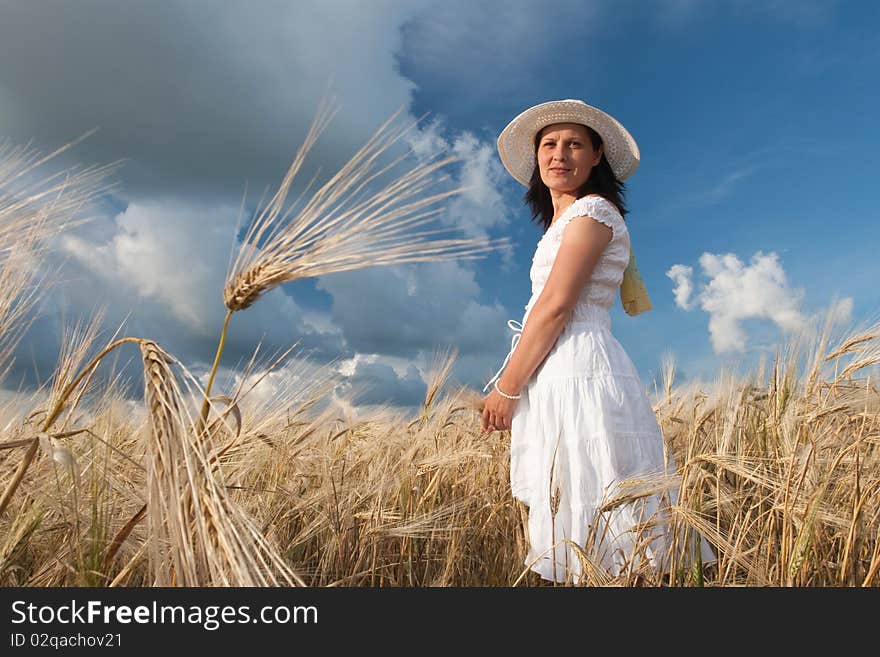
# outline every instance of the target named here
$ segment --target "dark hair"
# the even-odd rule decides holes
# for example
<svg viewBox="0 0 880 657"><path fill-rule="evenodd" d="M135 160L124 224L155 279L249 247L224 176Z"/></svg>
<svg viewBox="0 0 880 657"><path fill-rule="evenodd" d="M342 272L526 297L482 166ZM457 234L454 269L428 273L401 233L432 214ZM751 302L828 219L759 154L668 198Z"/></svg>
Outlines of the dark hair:
<svg viewBox="0 0 880 657"><path fill-rule="evenodd" d="M624 219L627 212L624 199L625 191L625 184L617 179L603 150L600 161L591 171L589 178L576 192L577 199L589 194L598 194L616 206L621 215ZM554 210L549 189L542 180L536 154L536 161L529 183L529 188L524 197L524 202L532 209L532 219L546 231L552 222ZM589 126L585 127L595 150L603 143L601 136ZM535 135L533 147L536 153L544 127Z"/></svg>

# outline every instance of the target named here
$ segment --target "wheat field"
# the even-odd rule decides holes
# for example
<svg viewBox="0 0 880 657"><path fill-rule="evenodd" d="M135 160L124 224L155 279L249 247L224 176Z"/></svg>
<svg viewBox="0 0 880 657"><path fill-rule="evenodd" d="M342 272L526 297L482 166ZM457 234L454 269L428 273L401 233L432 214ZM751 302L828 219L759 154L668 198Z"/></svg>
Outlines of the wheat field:
<svg viewBox="0 0 880 657"><path fill-rule="evenodd" d="M480 435L479 393L448 382L456 356L454 345L435 358L424 404L414 415L385 406L354 415L329 402L338 379L330 366L305 373L297 384L268 399L249 394L296 350L248 366L240 378L253 386L210 393L229 320L279 283L365 266L475 255L499 246L464 240L399 242L395 236L428 218L425 182L444 165L436 161L396 179L365 203L361 183L370 178L378 140L296 211L284 212L287 188L323 124L319 122L240 252L220 296L229 308L210 379L204 389L176 358L146 336L107 337L101 314L66 331L50 386L0 404L0 586L550 586L526 567L525 508L510 496L508 432ZM591 566L589 545L583 547L588 586L876 586L880 564L880 395L876 381L880 352L880 324L840 332L831 318L785 338L775 355L744 376L721 372L714 381L677 383L673 360L664 362L661 385L650 393L669 455L675 458L677 502L669 508L672 532L683 541L697 531L717 552L718 563L657 574L633 567L614 579ZM71 226L77 210L105 190L111 168L87 170L23 185L46 159L20 149L0 150L0 275L6 283L0 311L0 364L6 373L40 291L52 280L36 280L32 265L49 237ZM140 356L144 377L143 399L129 399L119 378L95 376L101 361L123 349ZM655 491L655 481L628 481L604 509ZM437 203L449 194L427 197Z"/></svg>

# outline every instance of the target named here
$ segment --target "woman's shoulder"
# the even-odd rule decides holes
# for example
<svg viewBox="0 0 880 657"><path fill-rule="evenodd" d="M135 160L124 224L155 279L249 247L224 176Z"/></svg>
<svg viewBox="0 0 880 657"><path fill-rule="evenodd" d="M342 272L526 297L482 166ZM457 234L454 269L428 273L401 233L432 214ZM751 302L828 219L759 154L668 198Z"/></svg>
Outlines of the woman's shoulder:
<svg viewBox="0 0 880 657"><path fill-rule="evenodd" d="M612 213L622 220L622 217L617 207L603 196L599 194L589 194L579 198L574 202L578 207L579 210L595 210L604 213Z"/></svg>
<svg viewBox="0 0 880 657"><path fill-rule="evenodd" d="M590 194L577 199L574 203L570 217L581 216L589 216L600 222L605 224L612 228L615 235L626 230L625 221L616 206L601 195L595 194Z"/></svg>

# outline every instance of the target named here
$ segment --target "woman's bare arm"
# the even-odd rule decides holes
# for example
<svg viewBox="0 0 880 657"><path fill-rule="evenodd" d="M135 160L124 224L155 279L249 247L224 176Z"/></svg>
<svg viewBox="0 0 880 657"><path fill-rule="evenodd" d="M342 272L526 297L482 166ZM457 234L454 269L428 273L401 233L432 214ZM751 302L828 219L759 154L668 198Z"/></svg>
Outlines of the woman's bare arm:
<svg viewBox="0 0 880 657"><path fill-rule="evenodd" d="M531 311L522 332L521 338L498 383L499 388L508 394L518 394L522 388L547 355L564 327L584 287L589 280L595 266L613 235L612 228L589 217L575 217L564 227L562 239L555 261L542 292Z"/></svg>

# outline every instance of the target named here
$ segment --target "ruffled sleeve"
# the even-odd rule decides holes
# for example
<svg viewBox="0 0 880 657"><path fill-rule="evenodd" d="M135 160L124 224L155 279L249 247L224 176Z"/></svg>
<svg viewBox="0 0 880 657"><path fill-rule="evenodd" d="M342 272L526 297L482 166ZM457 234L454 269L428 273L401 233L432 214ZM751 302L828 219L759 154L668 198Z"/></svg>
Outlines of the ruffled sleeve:
<svg viewBox="0 0 880 657"><path fill-rule="evenodd" d="M623 219L615 206L604 198L596 195L589 195L576 200L566 219L566 224L576 217L589 217L612 228L612 241L618 240L626 229Z"/></svg>

